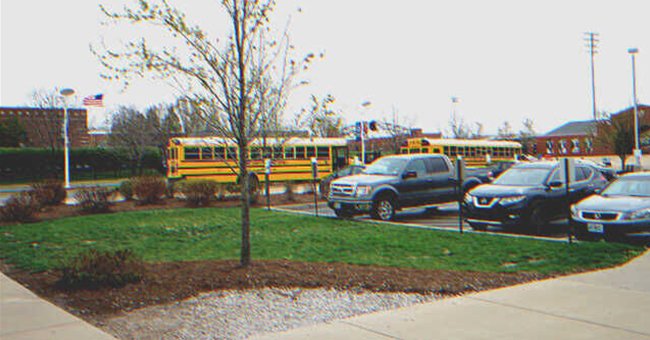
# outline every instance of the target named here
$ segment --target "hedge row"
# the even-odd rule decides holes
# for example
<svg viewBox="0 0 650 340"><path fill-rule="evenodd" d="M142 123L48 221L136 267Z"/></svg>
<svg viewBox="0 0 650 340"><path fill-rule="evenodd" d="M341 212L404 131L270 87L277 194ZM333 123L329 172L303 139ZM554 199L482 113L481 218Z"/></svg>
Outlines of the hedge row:
<svg viewBox="0 0 650 340"><path fill-rule="evenodd" d="M126 150L111 148L76 148L70 150L70 166L71 172L88 172L97 173L129 171L135 173L145 170L153 170L163 173L163 160L160 150L156 148L148 148L139 166L135 160L130 158ZM48 178L62 173L64 164L64 150L54 150L43 148L0 148L0 180L35 179Z"/></svg>

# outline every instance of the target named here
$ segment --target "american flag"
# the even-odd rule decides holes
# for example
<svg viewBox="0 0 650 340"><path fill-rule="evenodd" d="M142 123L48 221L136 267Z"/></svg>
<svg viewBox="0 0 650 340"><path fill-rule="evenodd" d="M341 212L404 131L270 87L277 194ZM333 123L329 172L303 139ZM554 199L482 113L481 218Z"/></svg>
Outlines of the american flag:
<svg viewBox="0 0 650 340"><path fill-rule="evenodd" d="M83 98L83 105L86 106L95 106L102 107L103 105L103 94L96 94L98 95L93 95Z"/></svg>

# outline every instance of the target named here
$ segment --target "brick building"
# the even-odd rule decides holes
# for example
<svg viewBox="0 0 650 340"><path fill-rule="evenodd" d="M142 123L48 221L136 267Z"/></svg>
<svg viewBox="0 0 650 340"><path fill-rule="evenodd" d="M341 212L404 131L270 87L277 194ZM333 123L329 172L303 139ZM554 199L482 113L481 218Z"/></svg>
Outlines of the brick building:
<svg viewBox="0 0 650 340"><path fill-rule="evenodd" d="M576 121L569 122L543 135L535 137L537 155L549 157L577 156L579 157L613 155L612 147L608 145L602 145L595 140L599 133L607 133L603 131L598 131L598 122L594 120ZM639 127L641 144L644 154L650 153L650 106L644 105L639 105ZM619 121L624 119L632 121L633 117L633 107L630 107L611 115L611 119L615 121Z"/></svg>
<svg viewBox="0 0 650 340"><path fill-rule="evenodd" d="M27 139L24 146L31 147L55 147L59 148L63 147L63 134L62 130L64 111L62 108L41 108L19 107L0 107L0 122L15 119L26 130ZM90 140L88 133L87 122L87 109L82 109L72 108L68 109L69 127L69 135L71 147L82 147L89 146Z"/></svg>

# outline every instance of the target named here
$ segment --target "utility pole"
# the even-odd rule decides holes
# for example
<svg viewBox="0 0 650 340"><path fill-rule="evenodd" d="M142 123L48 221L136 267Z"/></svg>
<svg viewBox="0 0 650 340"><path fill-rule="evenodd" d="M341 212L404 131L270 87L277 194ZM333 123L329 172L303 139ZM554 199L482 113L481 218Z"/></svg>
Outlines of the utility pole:
<svg viewBox="0 0 650 340"><path fill-rule="evenodd" d="M596 98L595 81L595 69L594 64L595 54L599 51L597 51L599 40L598 38L599 34L592 32L586 32L584 39L586 41L586 45L589 50L591 61L591 77L592 97L592 101L593 119L596 120L599 118L597 114Z"/></svg>

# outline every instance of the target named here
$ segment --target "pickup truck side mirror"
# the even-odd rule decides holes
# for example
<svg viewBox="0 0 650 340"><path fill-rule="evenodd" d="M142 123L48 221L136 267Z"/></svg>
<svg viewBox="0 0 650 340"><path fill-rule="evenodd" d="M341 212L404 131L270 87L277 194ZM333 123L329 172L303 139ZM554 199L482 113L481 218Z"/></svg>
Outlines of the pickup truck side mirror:
<svg viewBox="0 0 650 340"><path fill-rule="evenodd" d="M563 183L562 181L552 181L548 183L548 188L557 188L562 187Z"/></svg>
<svg viewBox="0 0 650 340"><path fill-rule="evenodd" d="M405 179L413 178L417 178L417 172L415 171L407 171L402 174L402 178Z"/></svg>

